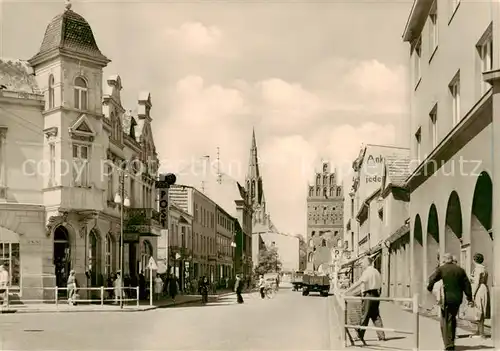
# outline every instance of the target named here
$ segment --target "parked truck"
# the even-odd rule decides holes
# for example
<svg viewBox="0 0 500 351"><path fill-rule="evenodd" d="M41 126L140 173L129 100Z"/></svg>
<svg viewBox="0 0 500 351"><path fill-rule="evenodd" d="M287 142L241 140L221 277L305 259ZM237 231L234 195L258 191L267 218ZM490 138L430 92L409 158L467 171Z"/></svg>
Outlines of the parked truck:
<svg viewBox="0 0 500 351"><path fill-rule="evenodd" d="M307 272L303 275L302 284L302 296L308 296L312 292L319 292L321 296L325 296L325 297L329 295L330 287L330 279L328 274L317 272Z"/></svg>

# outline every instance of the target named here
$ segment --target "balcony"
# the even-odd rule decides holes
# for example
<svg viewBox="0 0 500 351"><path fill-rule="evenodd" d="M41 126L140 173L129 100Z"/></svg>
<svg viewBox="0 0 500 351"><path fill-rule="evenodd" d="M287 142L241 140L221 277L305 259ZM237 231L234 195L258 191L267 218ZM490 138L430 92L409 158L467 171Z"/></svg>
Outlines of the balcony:
<svg viewBox="0 0 500 351"><path fill-rule="evenodd" d="M158 211L150 208L130 208L126 210L125 225L125 233L135 233L140 235L138 236L160 236L161 234L160 216Z"/></svg>

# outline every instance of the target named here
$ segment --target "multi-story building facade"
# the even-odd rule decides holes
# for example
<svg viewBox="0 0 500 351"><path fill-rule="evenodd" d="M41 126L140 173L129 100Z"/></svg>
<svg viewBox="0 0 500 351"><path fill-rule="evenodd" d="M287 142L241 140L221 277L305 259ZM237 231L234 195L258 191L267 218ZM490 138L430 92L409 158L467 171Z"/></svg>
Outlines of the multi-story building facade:
<svg viewBox="0 0 500 351"><path fill-rule="evenodd" d="M38 166L43 158L44 124L42 113L45 106L44 94L31 74L32 70L24 61L0 59L0 85L5 86L0 91L0 259L0 263L8 265L11 287L16 288L25 288L22 294L28 298L41 298L29 287L54 286L54 266L50 261L52 239L46 235L45 220L45 209L43 205L42 178L36 175ZM41 171L47 171L42 166Z"/></svg>
<svg viewBox="0 0 500 351"><path fill-rule="evenodd" d="M193 271L192 267L193 261L194 243L192 230L193 222L193 216L174 202L170 202L168 209L168 224L170 229L167 237L167 231L162 231L162 235L158 239L158 243L157 254L158 262L162 264L162 268L160 273L167 273L175 275L178 278L180 287L182 290L186 289L187 285L193 278Z"/></svg>
<svg viewBox="0 0 500 351"><path fill-rule="evenodd" d="M408 156L409 148L368 144L361 147L359 155L353 162L353 176L350 184L350 190L343 203L345 219L344 220L345 230L343 250L345 256L342 259L343 265L349 272L351 279L355 280L360 274L360 270L357 264L358 260L365 255L369 254L374 256L377 269L382 269L381 242L386 235L383 231L383 216L390 217L390 211L384 215L382 192L383 180L386 169L392 169L393 164L399 164L395 160L405 160Z"/></svg>
<svg viewBox="0 0 500 351"><path fill-rule="evenodd" d="M205 276L211 281L215 279L217 255L216 237L216 203L200 191L193 187L185 185L175 185L169 189L169 197L172 203L176 203L181 208L188 213L193 216L192 225L193 246L192 265L194 278ZM171 226L170 231L175 230Z"/></svg>
<svg viewBox="0 0 500 351"><path fill-rule="evenodd" d="M404 41L409 43L409 54L412 64L410 132L412 136L411 151L414 166L407 182L411 197L410 213L412 258L411 281L412 292L423 295L426 281L438 263L437 253L449 252L456 257L467 273L471 273L472 255L478 252L484 255L484 265L492 271L494 265L492 221L492 189L493 153L496 148L491 124L494 113L495 92L485 80L494 79L496 74L484 74L499 64L497 55L493 55L493 49L500 44L498 33L498 3L492 1L480 2L443 2L415 1L403 35Z"/></svg>
<svg viewBox="0 0 500 351"><path fill-rule="evenodd" d="M234 263L236 242L235 227L235 218L228 214L222 207L217 205L216 208L216 216L217 220L216 229L216 240L217 258L216 281L223 281L227 278L232 279L234 276Z"/></svg>
<svg viewBox="0 0 500 351"><path fill-rule="evenodd" d="M5 205L14 211L5 216L6 223L2 223L2 245L10 250L12 258L2 257L11 263L12 285L19 287L23 298L42 293L40 289L30 290L31 286L44 287L65 286L70 269L74 269L82 287L103 284L108 275L118 270L120 266L119 252L120 224L119 206L112 201L117 193L130 199L130 208L125 210L124 275L138 275L142 256L154 256L159 226L153 208L154 181L156 177L157 157L151 132L150 97L140 98L137 114L125 116L120 99L121 82L118 76L110 77L106 87L102 86L103 69L110 61L99 50L89 24L68 5L65 11L53 19L48 26L39 51L29 62L34 74L34 79L26 63L2 61L2 77L9 77L2 92L2 125L9 123L3 130L2 156L2 193ZM10 219L15 212L14 202L35 204L24 211L33 218L20 225ZM36 227L24 236L25 243L18 238L29 224ZM40 228L45 228L45 236L39 236ZM151 167L140 167L150 161ZM138 170L133 165L133 160L137 160ZM39 213L44 213L41 223Z"/></svg>
<svg viewBox="0 0 500 351"><path fill-rule="evenodd" d="M332 258L326 254L327 249L321 249L321 247L327 247L329 252L338 245L338 239L342 240L343 234L343 187L337 184L336 173L332 171L328 162L323 162L321 171L316 172L314 185L308 185L307 208L307 228L308 258L307 269L315 269L319 264L332 262L322 262ZM320 254L319 250L325 252Z"/></svg>

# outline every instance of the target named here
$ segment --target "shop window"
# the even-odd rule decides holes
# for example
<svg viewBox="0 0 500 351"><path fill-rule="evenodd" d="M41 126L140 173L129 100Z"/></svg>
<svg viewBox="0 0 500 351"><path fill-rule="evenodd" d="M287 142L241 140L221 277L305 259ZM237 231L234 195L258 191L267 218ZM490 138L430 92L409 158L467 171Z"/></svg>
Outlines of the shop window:
<svg viewBox="0 0 500 351"><path fill-rule="evenodd" d="M10 286L19 287L21 278L20 269L20 248L19 243L0 243L0 264L5 265L9 273Z"/></svg>

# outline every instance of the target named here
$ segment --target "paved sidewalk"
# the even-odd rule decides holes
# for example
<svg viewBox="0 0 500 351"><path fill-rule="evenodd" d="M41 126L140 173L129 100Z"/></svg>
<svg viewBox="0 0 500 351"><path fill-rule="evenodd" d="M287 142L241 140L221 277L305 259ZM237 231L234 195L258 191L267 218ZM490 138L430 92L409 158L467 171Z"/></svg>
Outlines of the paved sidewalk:
<svg viewBox="0 0 500 351"><path fill-rule="evenodd" d="M138 307L135 302L127 302L121 309L119 305L114 305L109 303L102 305L98 303L95 304L83 303L72 306L64 302L58 304L52 303L32 303L18 304L14 303L6 307L0 307L0 313L58 313L65 312L69 313L82 312L136 312L147 311L159 308L163 308L201 301L201 295L178 295L174 302L171 298L166 298L159 301L154 301L152 306L149 305L149 300L141 300ZM220 298L234 294L234 292L226 291L222 291L216 295L209 295L209 299Z"/></svg>
<svg viewBox="0 0 500 351"><path fill-rule="evenodd" d="M369 347L362 347L360 342L356 341L354 347L347 346L348 349L359 350L411 350L414 345L414 336L390 332L386 332L387 341L378 341L375 331L368 330L366 334L365 340ZM380 310L383 321L384 327L387 328L410 331L412 330L414 321L412 313L404 310L399 306L393 303L383 302L381 305ZM443 350L443 345L439 322L433 319L421 316L419 318L419 335L420 350ZM457 329L457 338L456 342L457 350L493 350L492 339L480 339L470 338L471 333L462 329ZM355 336L355 331L351 330L351 335Z"/></svg>

